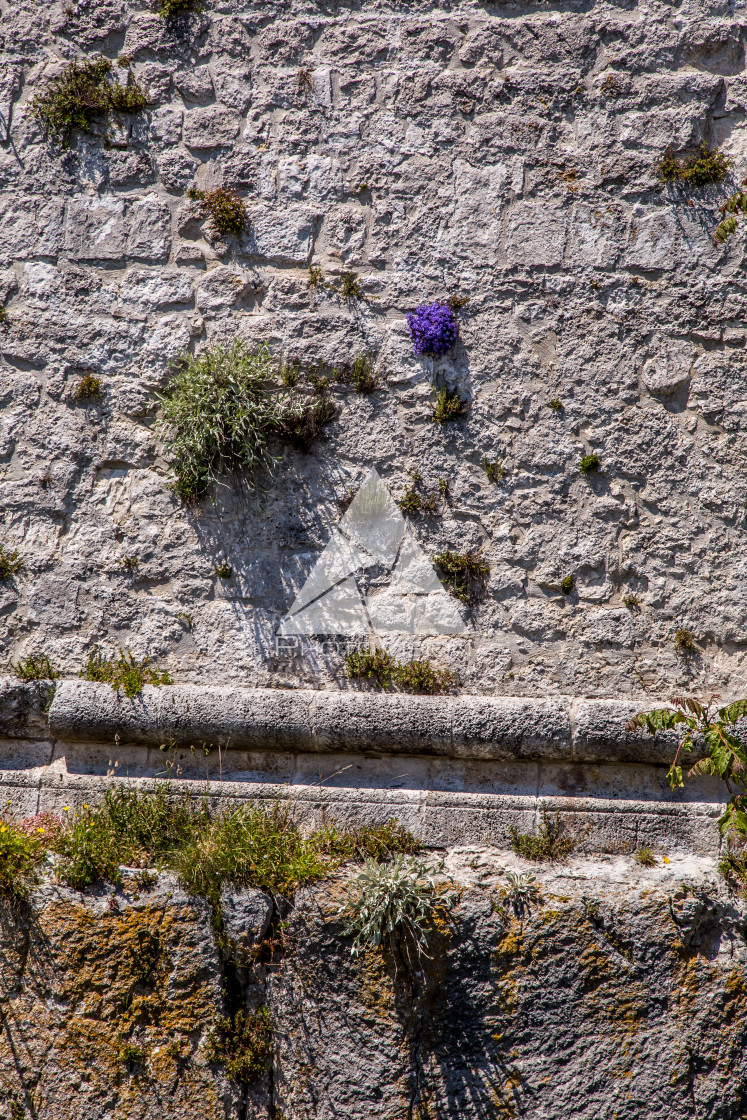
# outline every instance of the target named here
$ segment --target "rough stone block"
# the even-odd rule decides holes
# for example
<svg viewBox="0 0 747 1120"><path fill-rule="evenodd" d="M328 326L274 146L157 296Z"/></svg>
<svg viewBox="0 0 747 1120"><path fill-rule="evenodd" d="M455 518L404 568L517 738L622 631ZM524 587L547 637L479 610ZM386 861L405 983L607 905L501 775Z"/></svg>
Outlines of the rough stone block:
<svg viewBox="0 0 747 1120"><path fill-rule="evenodd" d="M169 207L154 194L151 194L133 203L129 212L129 233L127 243L127 256L154 261L160 261L168 258L171 244L171 215Z"/></svg>
<svg viewBox="0 0 747 1120"><path fill-rule="evenodd" d="M570 753L571 743L569 713L570 701L564 698L540 700L489 697L459 696L452 701L453 737L453 752L455 756L482 758L528 758L559 757Z"/></svg>
<svg viewBox="0 0 747 1120"><path fill-rule="evenodd" d="M101 197L91 196L76 196L70 199L67 207L65 233L65 248L72 258L78 260L117 260L125 256L127 237L126 233L125 202L121 197L106 195Z"/></svg>
<svg viewBox="0 0 747 1120"><path fill-rule="evenodd" d="M274 912L274 903L270 896L261 891L252 889L237 889L226 885L221 892L220 903L224 929L227 936L241 948L248 948L257 942L261 941L268 929Z"/></svg>
<svg viewBox="0 0 747 1120"><path fill-rule="evenodd" d="M353 692L324 693L316 692L312 707L312 724L315 741L322 749L350 751L356 750L386 753L447 754L451 752L450 712L447 705L435 698L390 694L372 694Z"/></svg>
<svg viewBox="0 0 747 1120"><path fill-rule="evenodd" d="M237 114L230 109L220 105L211 105L206 107L193 109L185 113L183 128L184 143L190 148L205 149L231 143L236 137L239 131L240 119Z"/></svg>
<svg viewBox="0 0 747 1120"><path fill-rule="evenodd" d="M12 739L45 739L48 734L47 716L43 708L50 697L52 687L50 682L23 682L14 677L0 677L0 736Z"/></svg>

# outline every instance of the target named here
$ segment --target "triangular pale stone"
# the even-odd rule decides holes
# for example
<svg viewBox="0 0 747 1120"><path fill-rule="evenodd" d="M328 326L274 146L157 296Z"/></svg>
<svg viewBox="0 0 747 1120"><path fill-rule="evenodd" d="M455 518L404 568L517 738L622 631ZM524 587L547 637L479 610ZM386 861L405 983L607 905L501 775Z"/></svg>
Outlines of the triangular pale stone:
<svg viewBox="0 0 747 1120"><path fill-rule="evenodd" d="M460 634L466 632L466 627L454 599L443 590L426 594L400 594L392 591L391 587L386 587L368 597L366 603L373 628L378 632L403 632L425 636L429 635Z"/></svg>
<svg viewBox="0 0 747 1120"><path fill-rule="evenodd" d="M438 578L430 560L411 534L406 531L397 562L393 571L389 586L391 590L400 594L413 593L443 592L443 586Z"/></svg>
<svg viewBox="0 0 747 1120"><path fill-rule="evenodd" d="M380 563L388 568L393 565L405 531L405 520L376 471L372 469L362 484L338 527L349 539L369 553Z"/></svg>
<svg viewBox="0 0 747 1120"><path fill-rule="evenodd" d="M278 632L283 635L355 635L370 634L371 630L363 602L355 582L352 578L348 578L291 616L287 616L282 622Z"/></svg>
<svg viewBox="0 0 747 1120"><path fill-rule="evenodd" d="M320 556L288 611L289 616L294 614L311 602L360 568L368 566L372 563L371 559L366 557L334 529L330 541Z"/></svg>

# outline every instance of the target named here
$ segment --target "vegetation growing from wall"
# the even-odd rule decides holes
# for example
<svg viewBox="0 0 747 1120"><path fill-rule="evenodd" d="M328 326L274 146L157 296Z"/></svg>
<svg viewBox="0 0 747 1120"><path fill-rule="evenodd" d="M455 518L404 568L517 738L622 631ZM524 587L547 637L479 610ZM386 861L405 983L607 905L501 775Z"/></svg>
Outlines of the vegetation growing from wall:
<svg viewBox="0 0 747 1120"><path fill-rule="evenodd" d="M434 388L435 400L432 407L432 421L442 424L456 420L468 413L469 407L467 401L463 400L457 390L449 390L447 386Z"/></svg>
<svg viewBox="0 0 747 1120"><path fill-rule="evenodd" d="M80 401L95 398L99 398L102 394L102 383L100 378L95 375L90 373L86 373L80 378L75 387L74 394L75 400Z"/></svg>
<svg viewBox="0 0 747 1120"><path fill-rule="evenodd" d="M161 398L163 414L159 427L171 458L174 492L187 503L196 503L216 484L220 475L246 473L251 481L261 469L270 471L277 462L268 449L268 437L280 433L303 447L316 437L325 420L316 404L305 406L291 399L287 391L278 391L273 381L274 368L267 346L251 353L243 342L236 341L229 347L218 346L204 351L197 357L185 353L165 395Z"/></svg>
<svg viewBox="0 0 747 1120"><path fill-rule="evenodd" d="M11 661L9 665L10 669L17 678L24 681L41 680L54 680L59 678L59 674L54 668L48 656L44 654L32 654L15 662Z"/></svg>
<svg viewBox="0 0 747 1120"><path fill-rule="evenodd" d="M719 820L719 831L727 837L730 844L739 847L747 842L747 751L736 732L737 724L747 716L747 698L719 708L711 701L701 701L694 698L672 698L672 708L662 708L639 713L626 725L629 730L644 729L655 737L658 732L676 730L682 734L668 776L672 789L682 788L684 784L681 759L682 755L705 754L693 763L686 775L692 777L707 774L718 777L726 786L730 796L724 812Z"/></svg>
<svg viewBox="0 0 747 1120"><path fill-rule="evenodd" d="M704 142L698 149L689 153L683 158L676 156L672 148L668 148L659 166L659 177L662 183L675 182L686 187L697 188L722 181L728 172L732 161L717 148L710 149Z"/></svg>
<svg viewBox="0 0 747 1120"><path fill-rule="evenodd" d="M15 574L20 571L23 566L23 562L17 550L6 550L2 544L0 544L0 581L9 579Z"/></svg>
<svg viewBox="0 0 747 1120"><path fill-rule="evenodd" d="M719 212L722 216L722 220L716 228L713 235L713 241L714 245L724 244L737 229L739 223L736 215L747 213L747 191L742 190L735 193L719 208ZM747 180L742 180L742 187L746 184Z"/></svg>
<svg viewBox="0 0 747 1120"><path fill-rule="evenodd" d="M160 15L165 19L169 20L188 13L191 11L196 12L202 11L204 6L201 0L158 0L157 4Z"/></svg>
<svg viewBox="0 0 747 1120"><path fill-rule="evenodd" d="M93 123L112 114L131 114L141 111L147 104L146 92L128 75L127 85L112 81L112 63L103 58L81 63L74 61L67 66L60 76L50 82L45 91L37 95L31 102L31 112L42 124L49 135L64 147L68 147L74 130L90 132Z"/></svg>
<svg viewBox="0 0 747 1120"><path fill-rule="evenodd" d="M209 1033L206 1051L206 1060L224 1065L228 1077L240 1084L248 1085L255 1081L269 1066L273 1052L273 1043L268 1008L264 1006L251 1013L239 1008L233 1016L219 1017L213 1030Z"/></svg>
<svg viewBox="0 0 747 1120"><path fill-rule="evenodd" d="M389 864L382 864L373 860L367 861L363 869L350 883L346 903L340 913L348 920L342 935L354 937L351 953L358 956L368 948L397 947L413 962L427 954L429 929L438 913L447 914L457 898L448 884L437 879L443 864L433 868L420 859L397 854Z"/></svg>
<svg viewBox="0 0 747 1120"><path fill-rule="evenodd" d="M560 821L558 811L552 819L545 801L540 805L540 821L536 834L520 834L514 825L509 826L510 841L513 851L518 855L530 860L543 861L553 861L565 859L574 849L575 845L574 838L566 834Z"/></svg>
<svg viewBox="0 0 747 1120"><path fill-rule="evenodd" d="M350 678L365 679L382 688L386 688L394 684L406 692L417 694L433 695L442 694L454 686L456 682L455 675L449 670L436 668L427 658L400 663L384 650L378 647L371 650L360 650L352 651L346 655L345 662L346 673Z"/></svg>
<svg viewBox="0 0 747 1120"><path fill-rule="evenodd" d="M203 210L210 218L217 231L224 235L240 236L246 226L246 212L242 201L236 193L225 187L219 187L211 191L205 192L192 188L187 193L190 198L201 202Z"/></svg>
<svg viewBox="0 0 747 1120"><path fill-rule="evenodd" d="M261 889L277 895L290 895L298 886L321 878L349 860L387 859L399 852L412 853L420 848L412 835L395 821L353 830L341 830L332 822L307 836L302 835L286 807L275 801L268 807L251 803L214 815L208 798L172 795L166 781L153 792L139 792L116 787L107 789L100 805L84 805L76 812L66 811L64 822L47 814L20 824L0 821L0 892L6 894L21 894L47 850L57 853L57 878L77 890L99 881L121 883L121 866L176 870L189 892L204 896L217 905L224 884Z"/></svg>
<svg viewBox="0 0 747 1120"><path fill-rule="evenodd" d="M441 571L441 579L451 593L462 602L469 605L474 604L483 592L490 570L489 564L479 550L469 550L463 553L444 550L432 558Z"/></svg>
<svg viewBox="0 0 747 1120"><path fill-rule="evenodd" d="M145 684L158 685L168 685L174 683L168 672L151 665L149 656L138 662L131 653L120 649L115 658L105 658L97 646L89 656L88 662L80 674L82 678L91 681L110 684L117 691L121 688L128 698L133 698L141 693Z"/></svg>

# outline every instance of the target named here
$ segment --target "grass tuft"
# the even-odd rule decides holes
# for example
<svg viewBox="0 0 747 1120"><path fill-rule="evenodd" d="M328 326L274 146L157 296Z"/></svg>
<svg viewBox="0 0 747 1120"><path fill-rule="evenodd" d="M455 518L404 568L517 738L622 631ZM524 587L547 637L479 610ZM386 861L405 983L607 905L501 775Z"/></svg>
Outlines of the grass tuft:
<svg viewBox="0 0 747 1120"><path fill-rule="evenodd" d="M31 103L31 114L41 122L47 133L64 147L68 147L74 130L90 132L92 123L113 113L135 113L145 108L148 102L144 91L128 77L128 84L122 85L111 80L112 63L104 58L80 63L72 61L59 77L51 81L45 91L35 96Z"/></svg>
<svg viewBox="0 0 747 1120"><path fill-rule="evenodd" d="M197 357L185 353L165 395L161 398L163 414L159 427L171 456L174 492L187 503L196 503L214 486L220 474L245 472L252 476L262 469L270 470L276 461L268 450L268 437L273 433L283 434L285 430L306 434L311 424L302 405L292 402L289 396L273 387L274 368L267 345L252 353L242 341L237 340L229 347L218 346L204 351Z"/></svg>
<svg viewBox="0 0 747 1120"><path fill-rule="evenodd" d="M379 687L386 688L393 684L399 687L406 692L415 694L432 695L445 693L456 684L456 676L449 670L436 668L428 659L412 660L408 662L400 663L383 649L377 648L373 650L359 650L348 653L344 659L347 677L369 680Z"/></svg>
<svg viewBox="0 0 747 1120"><path fill-rule="evenodd" d="M243 202L236 193L225 187L219 187L211 191L205 192L191 188L187 193L190 198L200 201L204 210L209 216L218 232L224 235L240 236L246 225L246 214Z"/></svg>
<svg viewBox="0 0 747 1120"><path fill-rule="evenodd" d="M732 161L717 148L710 149L704 142L699 148L691 152L682 159L675 155L671 146L667 149L659 166L659 178L661 182L677 182L687 187L698 188L724 180Z"/></svg>
<svg viewBox="0 0 747 1120"><path fill-rule="evenodd" d="M90 373L86 373L81 377L76 386L74 392L74 398L78 401L94 398L99 398L102 394L102 383L100 378Z"/></svg>
<svg viewBox="0 0 747 1120"><path fill-rule="evenodd" d="M591 474L599 471L600 465L600 461L598 455L593 453L581 457L579 464L579 470L584 474Z"/></svg>
<svg viewBox="0 0 747 1120"><path fill-rule="evenodd" d="M268 1068L273 1054L273 1041L268 1008L264 1006L257 1011L249 1012L239 1009L233 1016L217 1018L214 1029L208 1035L206 1057L209 1062L219 1063L224 1066L228 1077L239 1084L250 1085Z"/></svg>
<svg viewBox="0 0 747 1120"><path fill-rule="evenodd" d="M11 661L9 667L17 678L24 681L41 680L55 680L59 678L59 674L54 668L48 656L44 654L31 654L15 663Z"/></svg>
<svg viewBox="0 0 747 1120"><path fill-rule="evenodd" d="M469 404L461 398L457 390L451 392L446 386L434 389L435 400L432 406L432 420L440 424L455 421L469 412Z"/></svg>
<svg viewBox="0 0 747 1120"><path fill-rule="evenodd" d="M636 850L633 855L633 859L642 866L647 867L653 867L657 865L657 861L655 856L650 848L645 846Z"/></svg>
<svg viewBox="0 0 747 1120"><path fill-rule="evenodd" d="M527 859L539 861L552 861L565 859L574 849L575 843L573 838L565 834L559 819L559 815L557 811L553 820L550 816L546 803L543 802L540 807L541 818L537 834L520 834L514 825L509 826L510 842L514 853Z"/></svg>
<svg viewBox="0 0 747 1120"><path fill-rule="evenodd" d="M145 684L157 685L168 685L173 683L170 673L150 665L149 656L137 662L131 653L119 650L116 658L110 660L104 657L96 646L89 656L85 669L79 675L86 680L110 684L117 692L121 687L128 698L133 698L141 693Z"/></svg>

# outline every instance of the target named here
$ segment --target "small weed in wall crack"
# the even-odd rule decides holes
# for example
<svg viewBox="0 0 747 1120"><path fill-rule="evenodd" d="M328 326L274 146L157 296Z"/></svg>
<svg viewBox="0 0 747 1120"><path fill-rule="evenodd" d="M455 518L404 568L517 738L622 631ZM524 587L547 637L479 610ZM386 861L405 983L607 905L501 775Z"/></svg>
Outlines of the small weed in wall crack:
<svg viewBox="0 0 747 1120"><path fill-rule="evenodd" d="M441 570L441 579L451 593L464 604L469 605L476 603L483 593L491 568L479 550L469 550L462 554L449 550L445 550L433 557L434 562Z"/></svg>
<svg viewBox="0 0 747 1120"><path fill-rule="evenodd" d="M168 672L151 665L149 656L137 662L132 654L121 649L113 660L105 658L97 646L91 653L85 668L80 672L80 676L86 680L110 684L117 692L121 688L127 697L131 699L140 694L145 684L157 685L168 685L174 683Z"/></svg>
<svg viewBox="0 0 747 1120"><path fill-rule="evenodd" d="M214 226L219 233L238 237L244 231L246 223L246 214L243 202L236 193L225 187L219 187L206 193L191 187L186 193L189 198L200 202L204 211L210 218Z"/></svg>
<svg viewBox="0 0 747 1120"><path fill-rule="evenodd" d="M257 1080L269 1066L273 1055L273 1041L268 1008L264 1006L250 1013L239 1008L232 1016L222 1017L216 1020L214 1028L208 1034L206 1057L208 1061L223 1065L229 1078L238 1083L247 1086Z"/></svg>
<svg viewBox="0 0 747 1120"><path fill-rule="evenodd" d="M15 676L22 681L45 680L52 681L59 678L59 673L55 670L49 657L45 654L31 654L17 662L10 661L9 667Z"/></svg>
<svg viewBox="0 0 747 1120"><path fill-rule="evenodd" d="M157 0L157 8L161 16L166 20L172 20L178 17L187 15L191 12L198 13L202 11L204 6L201 0Z"/></svg>
<svg viewBox="0 0 747 1120"><path fill-rule="evenodd" d="M671 147L666 150L658 169L659 178L662 183L674 182L690 188L700 188L707 185L717 183L724 179L731 165L732 161L717 148L710 149L704 142L698 149L690 152L683 158L677 157Z"/></svg>
<svg viewBox="0 0 747 1120"><path fill-rule="evenodd" d="M352 651L345 656L346 675L351 678L367 680L382 688L387 688L394 684L406 692L417 694L436 695L449 691L456 683L456 676L449 670L436 668L428 659L419 659L400 663L386 651L378 647L374 649L364 649Z"/></svg>
<svg viewBox="0 0 747 1120"><path fill-rule="evenodd" d="M2 544L0 544L0 581L8 580L22 569L23 562L17 550L6 550Z"/></svg>
<svg viewBox="0 0 747 1120"><path fill-rule="evenodd" d="M563 860L574 850L576 843L574 838L565 834L559 818L559 813L556 811L554 821L551 817L546 803L542 802L540 808L540 823L536 834L520 834L514 825L509 826L510 842L514 853L527 859L539 861L552 861Z"/></svg>
<svg viewBox="0 0 747 1120"><path fill-rule="evenodd" d="M468 413L469 407L467 401L463 400L459 394L458 390L449 390L447 386L434 387L435 400L432 406L432 420L442 425L457 420Z"/></svg>
<svg viewBox="0 0 747 1120"><path fill-rule="evenodd" d="M579 468L580 472L587 475L598 472L600 467L600 461L598 455L594 453L582 456L579 462Z"/></svg>
<svg viewBox="0 0 747 1120"><path fill-rule="evenodd" d="M80 378L75 387L73 395L76 401L81 401L100 398L102 395L102 383L100 378L95 375L90 373L86 373Z"/></svg>

